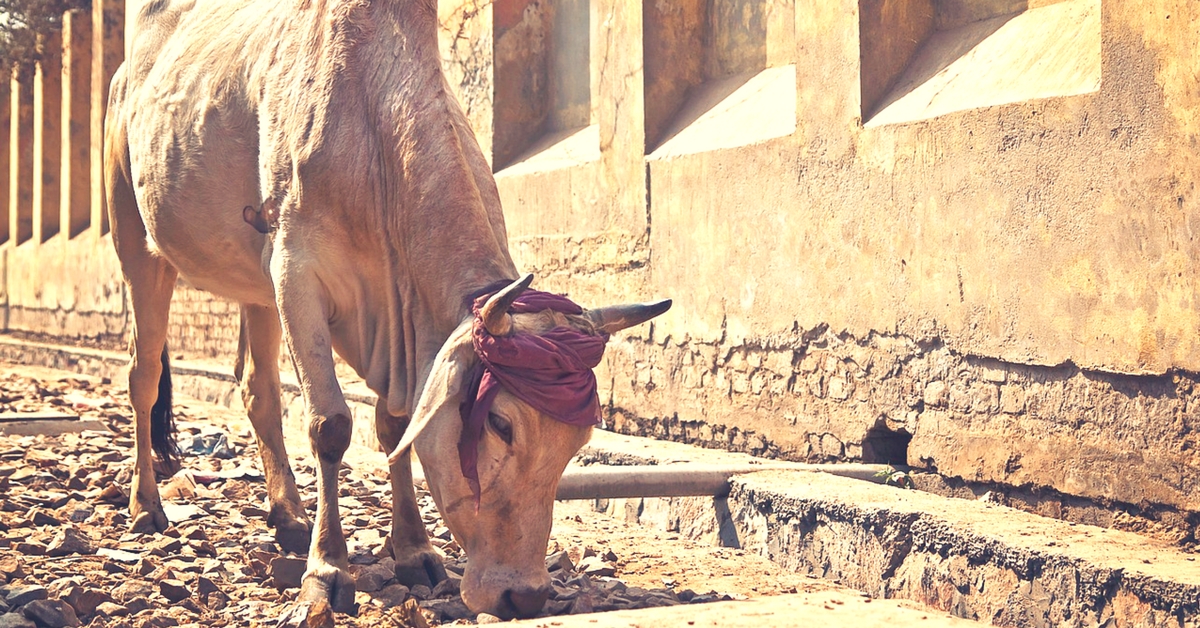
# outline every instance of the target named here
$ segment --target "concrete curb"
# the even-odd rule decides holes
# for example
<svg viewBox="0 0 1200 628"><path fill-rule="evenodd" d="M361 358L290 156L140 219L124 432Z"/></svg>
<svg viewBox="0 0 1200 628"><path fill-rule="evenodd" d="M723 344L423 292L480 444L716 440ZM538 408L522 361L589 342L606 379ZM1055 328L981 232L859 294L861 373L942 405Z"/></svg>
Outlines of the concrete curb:
<svg viewBox="0 0 1200 628"><path fill-rule="evenodd" d="M820 474L766 471L732 478L728 505L741 545L791 569L836 581L879 597L911 599L958 616L1005 626L1163 626L1195 628L1200 614L1200 561L1173 547L1135 534L1054 520L986 502L959 500Z"/></svg>
<svg viewBox="0 0 1200 628"><path fill-rule="evenodd" d="M700 604L551 617L504 623L500 625L527 628L642 628L650 626L657 628L718 628L814 627L892 628L918 627L925 628L969 628L978 624L895 601L879 601L842 591L816 592L754 598L749 600Z"/></svg>

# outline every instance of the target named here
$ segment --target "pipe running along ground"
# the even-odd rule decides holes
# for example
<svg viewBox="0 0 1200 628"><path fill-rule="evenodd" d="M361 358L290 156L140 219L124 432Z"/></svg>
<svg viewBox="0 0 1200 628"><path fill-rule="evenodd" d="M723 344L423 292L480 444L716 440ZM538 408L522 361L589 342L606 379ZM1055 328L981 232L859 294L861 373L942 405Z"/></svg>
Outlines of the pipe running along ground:
<svg viewBox="0 0 1200 628"><path fill-rule="evenodd" d="M907 468L881 464L847 463L822 464L780 463L724 465L689 464L664 465L592 466L569 469L564 474L559 484L556 499L563 500L706 496L722 497L729 493L729 479L736 475L772 470L819 472L884 484L890 474Z"/></svg>

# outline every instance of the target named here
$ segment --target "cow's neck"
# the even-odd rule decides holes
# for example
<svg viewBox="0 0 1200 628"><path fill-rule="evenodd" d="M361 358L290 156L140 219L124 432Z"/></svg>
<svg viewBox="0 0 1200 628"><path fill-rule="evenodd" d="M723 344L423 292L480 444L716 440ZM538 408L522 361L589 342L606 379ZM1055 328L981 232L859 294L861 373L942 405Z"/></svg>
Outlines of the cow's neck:
<svg viewBox="0 0 1200 628"><path fill-rule="evenodd" d="M363 77L367 93L378 116L383 171L389 173L382 190L390 268L397 291L389 305L390 358L388 384L389 410L411 407L437 353L448 336L470 314L465 296L499 280L517 278L516 268L509 255L498 193L490 170L460 108L448 90L441 71L436 35L436 7L430 0L379 2L375 33L365 52L378 60L379 70ZM405 402L392 401L398 394Z"/></svg>

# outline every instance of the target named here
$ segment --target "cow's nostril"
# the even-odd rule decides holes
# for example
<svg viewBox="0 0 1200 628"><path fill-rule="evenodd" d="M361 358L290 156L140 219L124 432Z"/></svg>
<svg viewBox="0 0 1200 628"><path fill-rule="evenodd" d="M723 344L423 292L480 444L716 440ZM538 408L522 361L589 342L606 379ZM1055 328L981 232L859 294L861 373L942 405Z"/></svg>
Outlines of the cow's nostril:
<svg viewBox="0 0 1200 628"><path fill-rule="evenodd" d="M504 597L514 611L518 618L531 618L540 612L549 596L550 586L543 586L538 588L529 587L506 590Z"/></svg>

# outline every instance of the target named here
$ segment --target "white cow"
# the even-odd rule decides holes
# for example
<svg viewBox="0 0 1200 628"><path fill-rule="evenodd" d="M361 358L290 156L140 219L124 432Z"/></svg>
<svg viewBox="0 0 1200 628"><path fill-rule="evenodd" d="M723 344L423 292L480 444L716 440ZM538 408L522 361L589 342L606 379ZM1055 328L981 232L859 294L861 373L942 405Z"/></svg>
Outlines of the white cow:
<svg viewBox="0 0 1200 628"><path fill-rule="evenodd" d="M470 558L461 593L470 608L507 617L536 615L547 597L549 578L543 563L557 482L568 460L588 438L591 428L561 423L505 391L496 398L479 449L479 505L459 468L460 403L466 374L476 362L469 296L494 282L518 277L509 253L497 187L476 141L443 76L437 49L436 0L153 0L138 10L129 57L113 78L106 127L107 200L115 243L134 312L130 396L136 419L137 458L130 503L133 530L154 531L167 527L156 486L151 451L171 458L169 375L165 345L170 301L177 278L242 304L246 331L244 396L260 446L276 539L287 550L310 548L300 600L331 603L335 610L352 609L354 588L338 514L337 469L352 433L351 415L335 377L333 350L345 359L379 396L375 430L392 455L393 511L392 546L401 582L433 584L446 576L422 526L413 491L408 445L414 441L438 507ZM492 297L482 312L489 332L544 334L556 325L595 335L642 322L666 310L670 303L606 308L575 315L553 312L507 313L529 278ZM285 339L302 388L312 447L319 463L316 535L300 503L281 435L278 363L280 339Z"/></svg>

